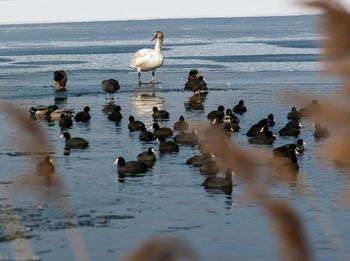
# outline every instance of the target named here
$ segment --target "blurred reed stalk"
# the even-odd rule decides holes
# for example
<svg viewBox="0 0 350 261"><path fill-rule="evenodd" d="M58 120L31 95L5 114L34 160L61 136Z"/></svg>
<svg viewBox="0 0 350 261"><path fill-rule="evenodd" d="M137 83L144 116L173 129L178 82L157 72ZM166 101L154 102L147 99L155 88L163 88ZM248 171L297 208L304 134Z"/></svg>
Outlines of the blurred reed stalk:
<svg viewBox="0 0 350 261"><path fill-rule="evenodd" d="M46 202L48 199L50 204L54 204L59 209L64 221L69 223L78 224L77 220L70 213L74 212L70 208L68 203L63 196L66 190L63 182L58 174L56 169L51 184L47 184L46 177L38 176L36 167L39 161L52 150L47 133L35 122L29 118L28 113L12 103L2 101L0 104L1 111L7 114L10 120L14 122L17 131L15 141L19 151L23 152L31 158L25 172L14 179L15 189L17 194L23 192L22 190L26 190L38 196L39 200ZM90 260L77 224L77 228L66 229L65 231L74 256L76 260L86 261ZM14 257L21 260L31 260L34 256L30 243L27 239L21 237L10 244ZM15 235L20 231L24 231L19 218L15 211L10 211L11 217L10 222L2 225L9 235ZM1 190L1 194L11 203L11 195L6 188Z"/></svg>

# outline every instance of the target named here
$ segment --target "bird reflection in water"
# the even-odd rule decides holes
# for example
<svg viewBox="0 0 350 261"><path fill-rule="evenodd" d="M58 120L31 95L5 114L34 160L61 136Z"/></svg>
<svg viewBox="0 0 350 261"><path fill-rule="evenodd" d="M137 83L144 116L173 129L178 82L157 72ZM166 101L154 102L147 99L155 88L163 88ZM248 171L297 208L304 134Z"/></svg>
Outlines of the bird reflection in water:
<svg viewBox="0 0 350 261"><path fill-rule="evenodd" d="M57 91L55 92L54 103L56 105L63 105L67 103L67 91L65 90L61 91Z"/></svg>
<svg viewBox="0 0 350 261"><path fill-rule="evenodd" d="M204 104L203 104L206 99L206 97L208 93L202 93L199 95L194 95L189 97L188 101L184 103L185 107L186 110L189 111L197 110L204 111Z"/></svg>
<svg viewBox="0 0 350 261"><path fill-rule="evenodd" d="M113 113L116 105L116 104L113 103L115 102L109 102L107 103L103 105L102 106L102 107L101 111L106 115L108 115L112 113L112 111Z"/></svg>
<svg viewBox="0 0 350 261"><path fill-rule="evenodd" d="M141 91L143 92L137 91L135 90L132 96L131 97L131 104L133 108L135 116L136 114L137 118L139 118L147 115L151 115L155 106L160 110L164 110L164 101L163 97L158 96L153 92L147 92Z"/></svg>
<svg viewBox="0 0 350 261"><path fill-rule="evenodd" d="M217 189L209 188L203 188L210 194L211 194L215 195L224 193L225 194L228 196L231 196L232 194L232 187L224 187L220 188L215 188Z"/></svg>

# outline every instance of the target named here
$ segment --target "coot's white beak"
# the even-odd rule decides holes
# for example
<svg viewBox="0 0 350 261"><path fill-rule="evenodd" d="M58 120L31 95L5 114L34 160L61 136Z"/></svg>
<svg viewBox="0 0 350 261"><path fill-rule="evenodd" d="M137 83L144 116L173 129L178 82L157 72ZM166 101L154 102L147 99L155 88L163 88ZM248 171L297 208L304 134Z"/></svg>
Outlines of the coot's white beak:
<svg viewBox="0 0 350 261"><path fill-rule="evenodd" d="M115 163L114 161L113 165L117 165L118 163L119 158L116 158Z"/></svg>

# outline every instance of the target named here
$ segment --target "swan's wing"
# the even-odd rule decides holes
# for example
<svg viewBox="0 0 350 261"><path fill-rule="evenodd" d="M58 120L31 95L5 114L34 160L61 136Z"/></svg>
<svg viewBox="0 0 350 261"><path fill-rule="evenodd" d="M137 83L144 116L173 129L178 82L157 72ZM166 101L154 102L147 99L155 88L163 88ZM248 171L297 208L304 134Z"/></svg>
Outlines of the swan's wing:
<svg viewBox="0 0 350 261"><path fill-rule="evenodd" d="M130 63L129 67L132 68L136 68L145 61L149 60L150 57L154 56L154 50L152 49L141 49L136 52L135 53L132 57L130 61Z"/></svg>

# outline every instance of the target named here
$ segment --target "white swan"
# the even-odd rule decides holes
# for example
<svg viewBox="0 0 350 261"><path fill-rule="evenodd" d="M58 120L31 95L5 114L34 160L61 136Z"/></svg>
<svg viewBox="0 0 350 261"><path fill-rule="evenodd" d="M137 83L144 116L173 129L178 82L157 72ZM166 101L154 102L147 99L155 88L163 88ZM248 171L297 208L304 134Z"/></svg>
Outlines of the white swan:
<svg viewBox="0 0 350 261"><path fill-rule="evenodd" d="M152 78L151 83L155 83L155 70L163 64L163 60L164 60L161 54L161 49L164 37L164 33L160 31L156 31L158 32L155 32L153 37L151 41L156 40L155 47L154 49L141 49L136 52L135 53L131 58L129 67L137 70L138 71L138 75L139 85L141 85L141 72L152 71Z"/></svg>

